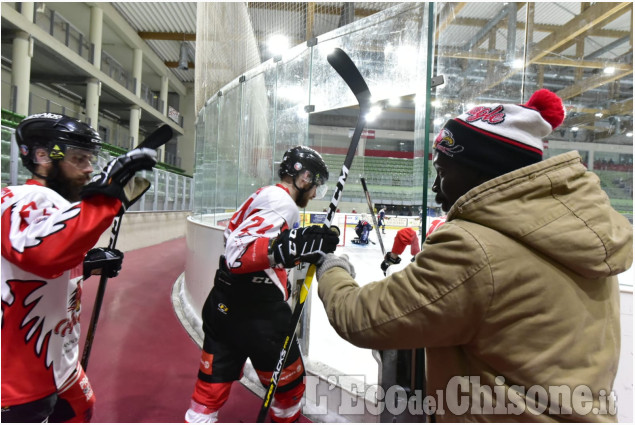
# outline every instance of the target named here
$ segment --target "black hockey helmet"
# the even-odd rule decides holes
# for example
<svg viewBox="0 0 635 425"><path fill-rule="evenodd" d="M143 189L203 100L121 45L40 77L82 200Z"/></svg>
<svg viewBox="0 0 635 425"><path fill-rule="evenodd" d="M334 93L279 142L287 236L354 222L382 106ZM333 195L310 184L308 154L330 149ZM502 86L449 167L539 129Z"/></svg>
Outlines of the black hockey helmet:
<svg viewBox="0 0 635 425"><path fill-rule="evenodd" d="M310 170L313 174L313 182L317 185L323 185L328 179L329 175L327 166L319 153L313 149L303 146L297 146L287 150L284 155L278 171L278 174L281 179L284 175L296 176L303 170Z"/></svg>
<svg viewBox="0 0 635 425"><path fill-rule="evenodd" d="M281 179L285 174L294 177L307 170L310 172L307 176L314 185L318 186L318 191L315 197L319 199L326 193L327 189L326 183L329 177L328 169L326 164L318 152L308 147L302 146L296 146L287 150L284 155L278 171L278 174Z"/></svg>
<svg viewBox="0 0 635 425"><path fill-rule="evenodd" d="M33 173L35 169L35 164L33 158L33 154L37 148L43 148L47 150L51 160L60 160L64 158L67 148L72 147L89 151L96 155L100 152L102 141L97 131L87 124L75 119L61 114L41 113L29 116L22 120L18 126L15 135L23 165Z"/></svg>

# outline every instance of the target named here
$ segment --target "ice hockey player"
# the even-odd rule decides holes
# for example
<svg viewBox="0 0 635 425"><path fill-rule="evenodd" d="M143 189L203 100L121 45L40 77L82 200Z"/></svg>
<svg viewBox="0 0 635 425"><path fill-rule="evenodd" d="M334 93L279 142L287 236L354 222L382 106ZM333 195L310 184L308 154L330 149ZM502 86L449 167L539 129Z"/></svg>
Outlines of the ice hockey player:
<svg viewBox="0 0 635 425"><path fill-rule="evenodd" d="M123 254L117 250L92 248L120 210L129 206L147 190L150 182L139 177L133 178L137 170L152 169L156 162L156 150L136 149L111 161L104 170L89 183L91 173L95 172L101 140L97 132L87 124L63 115L44 113L27 117L18 125L15 135L23 165L33 174L24 185L2 188L2 272L2 414L2 422L86 422L90 420L95 399L91 386L79 361L79 351L82 280L95 273L115 277L121 268Z"/></svg>
<svg viewBox="0 0 635 425"><path fill-rule="evenodd" d="M384 259L381 264L381 268L385 275L389 275L394 272L395 268L389 266L400 264L402 260L400 256L404 251L407 246L410 246L410 250L412 257L412 261L414 261L414 257L420 250L419 238L413 229L407 227L399 230L394 239L392 250L386 253ZM391 273L386 272L390 268Z"/></svg>
<svg viewBox="0 0 635 425"><path fill-rule="evenodd" d="M357 238L355 238L351 241L355 244L360 244L367 245L369 242L369 234L373 227L366 219L366 215L364 214L355 227L355 231L357 235Z"/></svg>
<svg viewBox="0 0 635 425"><path fill-rule="evenodd" d="M321 197L326 193L327 167L319 153L307 147L297 146L286 151L278 171L281 183L261 188L245 201L231 219L225 233L225 254L221 256L213 287L204 305L202 313L203 327L205 335L198 377L190 405L185 415L185 422L217 422L219 410L228 399L232 382L241 378L245 362L249 357L263 386L268 386L278 361L292 313L287 302L290 290L286 271L301 262L315 263L322 258L322 254L335 252L339 239L336 233L322 226L299 227L299 207L304 208L311 199ZM269 412L272 422L292 422L299 418L304 387L305 370L297 341L292 346Z"/></svg>
<svg viewBox="0 0 635 425"><path fill-rule="evenodd" d="M415 260L415 255L420 252L420 246L419 239L415 231L410 228L403 228L398 231L395 237L392 250L386 253L380 267L384 271L384 275L388 276L393 273L404 268L408 264L405 264L399 268L393 266L401 263L401 255L407 246L411 247L410 251L412 256L411 262ZM432 221L431 225L426 234L426 238L446 221L446 216L442 216Z"/></svg>
<svg viewBox="0 0 635 425"><path fill-rule="evenodd" d="M377 221L378 228L381 228L382 230L382 234L385 234L385 205L384 207L383 205L378 214L378 223Z"/></svg>

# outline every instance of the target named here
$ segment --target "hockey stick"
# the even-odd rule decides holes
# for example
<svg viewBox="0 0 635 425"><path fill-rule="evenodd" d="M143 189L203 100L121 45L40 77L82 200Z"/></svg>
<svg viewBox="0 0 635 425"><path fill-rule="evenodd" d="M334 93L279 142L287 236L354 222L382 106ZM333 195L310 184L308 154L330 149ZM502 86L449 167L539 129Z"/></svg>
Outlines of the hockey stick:
<svg viewBox="0 0 635 425"><path fill-rule="evenodd" d="M81 360L81 364L84 370L86 370L94 339L95 332L105 292L108 277L101 274L90 323L88 328L87 335ZM169 125L165 124L146 137L138 147L143 147L152 149L156 149L169 141L173 136L173 130ZM122 208L114 219L108 249L114 249L117 241L122 218L125 210Z"/></svg>
<svg viewBox="0 0 635 425"><path fill-rule="evenodd" d="M345 158L324 225L330 228L340 199L365 123L364 117L370 107L370 91L362 76L356 66L347 54L339 48L335 48L333 52L328 55L327 59L329 63L342 78L355 96L359 104L360 110L356 126ZM296 331L310 287L315 275L316 267L312 264L309 268L303 285L300 292L300 297L294 309L280 355L262 404L258 417L256 422L264 422L278 385L278 380L286 362L291 345L295 337Z"/></svg>
<svg viewBox="0 0 635 425"><path fill-rule="evenodd" d="M372 202L370 196L366 183L365 178L360 178L368 205L370 214L377 233L378 239L382 253L385 257L386 252L383 243L382 239L376 219L372 206Z"/></svg>

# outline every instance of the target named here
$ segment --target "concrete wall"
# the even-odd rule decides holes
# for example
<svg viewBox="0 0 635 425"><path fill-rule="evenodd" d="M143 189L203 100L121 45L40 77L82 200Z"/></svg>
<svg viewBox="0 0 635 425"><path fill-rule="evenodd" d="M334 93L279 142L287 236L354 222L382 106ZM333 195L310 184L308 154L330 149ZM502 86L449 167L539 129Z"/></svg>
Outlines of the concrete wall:
<svg viewBox="0 0 635 425"><path fill-rule="evenodd" d="M180 211L176 212L129 212L124 214L119 233L116 248L124 252L154 245L167 241L185 236L187 218L190 213L189 211ZM96 246L100 247L104 247L108 246L111 234L111 229L107 229L101 236Z"/></svg>

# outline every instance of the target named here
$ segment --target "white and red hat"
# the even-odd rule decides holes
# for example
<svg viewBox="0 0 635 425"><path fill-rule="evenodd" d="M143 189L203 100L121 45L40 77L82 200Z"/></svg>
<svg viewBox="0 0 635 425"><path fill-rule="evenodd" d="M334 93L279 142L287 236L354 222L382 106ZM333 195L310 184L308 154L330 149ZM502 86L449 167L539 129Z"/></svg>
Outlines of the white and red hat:
<svg viewBox="0 0 635 425"><path fill-rule="evenodd" d="M505 104L480 105L447 122L434 141L433 148L442 153L466 165L483 171L491 175L501 175L519 168L541 161L543 153L543 139L547 136L564 121L565 112L562 100L554 93L546 89L540 89L533 94L525 105Z"/></svg>

